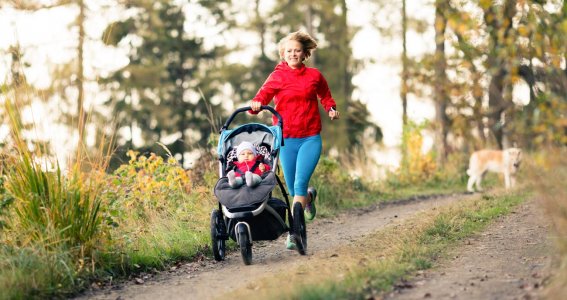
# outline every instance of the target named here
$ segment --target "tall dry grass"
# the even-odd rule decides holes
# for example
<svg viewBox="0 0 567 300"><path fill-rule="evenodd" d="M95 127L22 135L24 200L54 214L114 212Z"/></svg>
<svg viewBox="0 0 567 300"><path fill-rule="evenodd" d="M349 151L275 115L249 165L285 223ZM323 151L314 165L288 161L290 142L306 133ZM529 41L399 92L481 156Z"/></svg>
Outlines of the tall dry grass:
<svg viewBox="0 0 567 300"><path fill-rule="evenodd" d="M550 299L562 299L560 295L567 296L567 148L552 148L533 155L531 160L524 160L528 165L527 167L530 172L529 181L533 180L533 185L537 193L537 198L545 209L546 213L551 221L554 236L557 243L558 255L557 257L558 261L553 277L550 284L546 290L547 297Z"/></svg>
<svg viewBox="0 0 567 300"><path fill-rule="evenodd" d="M69 165L68 170L63 170L57 160L46 151L49 146L30 143L25 137L26 127L20 119L21 113L10 100L6 100L4 110L9 119L10 133L10 144L3 147L2 186L2 207L0 213L0 261L0 289L9 298L25 298L31 296L46 297L71 293L86 282L85 278L92 276L99 262L99 253L103 252L109 238L109 228L103 200L99 195L104 183L101 179L106 165L104 161L97 161L86 158L84 154L76 153L75 162ZM89 172L84 172L88 164Z"/></svg>
<svg viewBox="0 0 567 300"><path fill-rule="evenodd" d="M11 209L10 217L3 220L10 225L3 233L6 241L25 246L31 244L40 242L49 247L58 247L62 244L72 247L80 247L79 253L90 252L98 242L99 235L103 235L101 228L103 224L101 208L101 199L97 197L102 187L102 182L95 176L86 176L97 174L97 170L93 170L88 174L82 173L80 165L76 164L65 174L56 160L52 160L42 151L42 147L37 147L34 151L23 137L22 130L23 126L16 108L7 100L6 108L10 121L13 144L11 157L7 158L10 163L3 171L6 175L5 188L14 199Z"/></svg>

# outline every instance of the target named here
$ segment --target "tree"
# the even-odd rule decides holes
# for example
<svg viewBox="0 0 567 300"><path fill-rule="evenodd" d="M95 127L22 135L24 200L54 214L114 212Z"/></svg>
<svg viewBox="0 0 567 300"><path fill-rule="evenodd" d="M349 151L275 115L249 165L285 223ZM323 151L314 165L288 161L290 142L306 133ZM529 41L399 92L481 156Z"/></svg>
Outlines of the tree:
<svg viewBox="0 0 567 300"><path fill-rule="evenodd" d="M10 56L10 61L9 78L0 87L5 96L0 107L1 125L12 127L16 130L21 131L20 138L34 151L42 155L48 155L50 152L50 143L43 138L33 134L34 121L25 121L22 116L26 110L31 110L33 101L37 99L37 90L28 83L25 73L25 69L31 65L23 60L24 51L18 43L7 48ZM0 143L0 149L7 147L12 146L15 141L8 137ZM11 123L11 120L16 120L18 124ZM8 116L13 113L13 119Z"/></svg>
<svg viewBox="0 0 567 300"><path fill-rule="evenodd" d="M536 148L546 144L567 145L567 119L563 112L567 110L567 66L562 66L567 60L567 29L566 25L567 13L567 2L563 1L556 11L545 10L546 1L534 1L523 10L518 27L518 34L521 38L529 39L530 43L519 49L525 59L520 64L517 72L519 77L529 86L530 102L518 114L518 118L512 125L512 129L525 134L525 140L531 142L523 144Z"/></svg>
<svg viewBox="0 0 567 300"><path fill-rule="evenodd" d="M506 124L504 112L512 105L511 93L505 94L507 85L509 87L511 83L509 70L513 69L513 59L512 50L514 34L513 27L513 18L516 12L516 0L506 0L502 6L500 7L493 3L489 5L485 4L481 5L484 13L484 19L489 36L490 50L488 54L487 62L486 66L491 77L488 89L489 112L488 115L490 128L500 149L504 149L505 143L504 128Z"/></svg>
<svg viewBox="0 0 567 300"><path fill-rule="evenodd" d="M64 72L54 72L62 77L55 76L53 86L43 91L47 96L51 96L57 91L59 96L63 99L68 99L67 92L69 88L77 90L77 96L76 100L69 100L76 108L76 112L64 116L63 119L67 120L67 124L73 124L74 119L78 128L79 144L77 156L80 157L80 153L84 144L84 134L87 116L84 107L84 85L86 81L84 71L84 48L86 13L88 9L85 0L59 0L49 4L44 4L43 2L35 0L30 0L26 1L16 1L9 4L18 10L34 12L44 9L49 9L66 6L77 6L79 10L77 17L73 25L77 27L77 56L76 60L71 60L69 64L77 63L75 67L67 66L61 66L58 70L67 70ZM59 85L57 84L62 82L66 83Z"/></svg>
<svg viewBox="0 0 567 300"><path fill-rule="evenodd" d="M499 148L511 146L513 142L522 142L526 148L540 139L560 141L564 131L558 111L563 107L567 86L565 72L561 69L559 61L563 59L566 52L566 31L561 24L565 18L565 2L557 13L553 13L543 6L543 1L533 1L525 3L509 0L500 4L488 1L478 3L478 7L482 13L482 19L476 20L467 12L453 6L448 6L449 26L456 38L454 62L451 68L458 69L468 68L468 74L460 72L471 80L463 79L460 85L453 85L464 95L470 94L474 100L473 110L474 114L471 122L475 123L479 135L483 140L485 125L489 128L496 144ZM522 79L528 84L530 102L526 105L513 103L512 90ZM466 111L468 99L463 97L464 101L458 102L458 111ZM488 99L488 107L483 107L482 103L486 94ZM481 44L473 41L479 37L486 37ZM488 86L482 87L482 81L487 78ZM553 137L542 137L550 133ZM541 118L542 112L547 117Z"/></svg>
<svg viewBox="0 0 567 300"><path fill-rule="evenodd" d="M214 70L223 63L218 60L224 53L222 47L205 48L203 38L187 31L188 24L186 17L189 13L195 14L196 9L190 10L189 4L179 4L169 1L152 1L140 0L127 2L126 8L137 13L124 20L116 22L108 26L104 34L106 44L111 45L130 44L129 64L111 75L104 83L112 89L112 97L109 101L114 110L114 116L123 129L128 128L129 134L120 136L119 144L129 147L135 146L142 150L161 153L163 144L183 163L185 154L194 147L206 145L211 129L209 108L216 114L220 114L220 106L206 101L216 95L220 86ZM206 20L214 23L205 26L217 26L217 21L222 19L222 3L217 1L216 6L207 7L212 4L204 1L200 3L191 3L207 10L204 15L193 15L197 19ZM134 130L141 129L141 138L140 145L134 145Z"/></svg>

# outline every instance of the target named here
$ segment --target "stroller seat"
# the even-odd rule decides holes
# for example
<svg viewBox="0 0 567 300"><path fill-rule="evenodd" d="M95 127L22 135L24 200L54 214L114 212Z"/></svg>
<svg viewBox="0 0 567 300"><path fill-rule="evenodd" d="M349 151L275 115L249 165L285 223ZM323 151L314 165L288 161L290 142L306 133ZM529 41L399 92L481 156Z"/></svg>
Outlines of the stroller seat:
<svg viewBox="0 0 567 300"><path fill-rule="evenodd" d="M270 195L270 194L277 183L275 175L271 170L262 175L263 179L258 186L251 188L245 185L235 189L228 184L228 179L224 177L218 180L214 188L214 193L220 203L230 210L239 209L242 211L242 207L251 207L255 204L264 202Z"/></svg>

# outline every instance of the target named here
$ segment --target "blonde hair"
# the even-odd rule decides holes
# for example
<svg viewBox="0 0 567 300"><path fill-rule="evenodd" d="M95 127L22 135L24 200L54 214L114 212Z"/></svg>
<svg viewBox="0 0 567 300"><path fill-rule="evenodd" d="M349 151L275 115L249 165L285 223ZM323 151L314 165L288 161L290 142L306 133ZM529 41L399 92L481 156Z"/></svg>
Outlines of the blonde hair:
<svg viewBox="0 0 567 300"><path fill-rule="evenodd" d="M302 46L305 54L305 59L308 59L311 55L312 50L317 49L317 42L307 33L303 31L297 31L287 35L286 37L282 38L278 44L280 59L284 60L284 56L285 46L286 42L291 40L299 42Z"/></svg>

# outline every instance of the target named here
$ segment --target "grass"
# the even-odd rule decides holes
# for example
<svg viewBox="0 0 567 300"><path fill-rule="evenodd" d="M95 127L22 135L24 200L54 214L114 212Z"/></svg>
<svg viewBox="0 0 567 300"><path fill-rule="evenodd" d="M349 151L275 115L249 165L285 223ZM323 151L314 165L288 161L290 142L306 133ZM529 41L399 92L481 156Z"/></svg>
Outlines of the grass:
<svg viewBox="0 0 567 300"><path fill-rule="evenodd" d="M75 259L64 249L53 249L49 252L43 247L36 247L16 248L3 245L0 248L0 291L0 299L26 299L59 297L72 294L75 290L77 286L85 282L85 278L79 277L74 266Z"/></svg>
<svg viewBox="0 0 567 300"><path fill-rule="evenodd" d="M198 231L192 230L187 230L187 224L175 218L168 220L164 220L154 225L150 226L145 232L141 233L142 236L126 246L124 250L128 254L130 264L141 266L145 269L156 267L162 268L172 262L183 260L188 260L194 257L198 254L205 252L206 245L208 245L210 237L210 232L202 230Z"/></svg>
<svg viewBox="0 0 567 300"><path fill-rule="evenodd" d="M419 196L445 195L465 192L467 177L463 175L464 171L451 165L448 166L448 171L441 174L436 174L428 178L416 181L404 180L395 173L391 173L383 180L372 181L349 177L341 165L346 163L323 157L320 161L311 180L310 184L317 188L318 194L318 217L328 217L349 209L358 208L376 204L413 198ZM503 183L503 179L495 174L487 174L482 185L488 190ZM370 165L363 168L377 167ZM345 164L350 165L351 161Z"/></svg>

